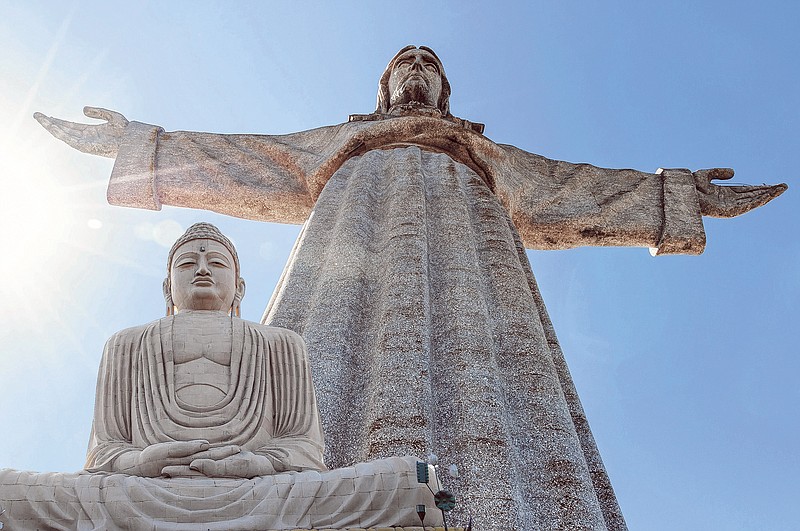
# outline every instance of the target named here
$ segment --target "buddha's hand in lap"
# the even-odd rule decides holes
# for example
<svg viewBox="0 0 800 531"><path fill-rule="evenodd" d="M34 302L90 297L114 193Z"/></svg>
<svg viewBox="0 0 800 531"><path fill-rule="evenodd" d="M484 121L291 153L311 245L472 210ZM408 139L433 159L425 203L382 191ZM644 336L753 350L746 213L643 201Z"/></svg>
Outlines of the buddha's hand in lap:
<svg viewBox="0 0 800 531"><path fill-rule="evenodd" d="M193 440L191 441L178 441L159 443L154 444L140 451L122 454L116 462L115 471L128 474L146 477L156 477L163 476L172 477L198 475L189 468L191 463L202 458L213 461L227 458L240 452L240 447L233 445L210 449L208 441L202 440Z"/></svg>
<svg viewBox="0 0 800 531"><path fill-rule="evenodd" d="M268 457L245 450L241 450L234 454L217 460L212 457L199 457L192 461L189 468L193 471L208 477L248 478L275 474L276 470Z"/></svg>

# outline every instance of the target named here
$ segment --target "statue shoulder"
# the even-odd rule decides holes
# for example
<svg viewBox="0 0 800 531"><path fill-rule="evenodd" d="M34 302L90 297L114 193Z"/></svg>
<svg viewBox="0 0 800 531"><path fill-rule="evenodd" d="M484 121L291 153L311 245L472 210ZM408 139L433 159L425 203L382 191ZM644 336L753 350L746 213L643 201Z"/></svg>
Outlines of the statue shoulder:
<svg viewBox="0 0 800 531"><path fill-rule="evenodd" d="M129 344L140 341L143 336L158 328L161 322L167 319L171 319L168 316L148 323L131 327L116 332L106 341L106 350L110 347Z"/></svg>

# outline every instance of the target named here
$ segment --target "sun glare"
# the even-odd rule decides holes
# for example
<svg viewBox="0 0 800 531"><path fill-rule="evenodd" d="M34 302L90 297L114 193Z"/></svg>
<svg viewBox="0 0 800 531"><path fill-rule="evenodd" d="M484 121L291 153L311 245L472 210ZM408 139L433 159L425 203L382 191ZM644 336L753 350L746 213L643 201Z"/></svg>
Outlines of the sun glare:
<svg viewBox="0 0 800 531"><path fill-rule="evenodd" d="M14 265L15 271L9 272L23 274L44 261L50 261L55 247L54 242L63 241L65 235L66 207L58 186L45 176L37 176L37 182L12 176L4 185L9 203L0 214L3 226L12 228L11 238L7 241L10 245L10 251L17 259Z"/></svg>
<svg viewBox="0 0 800 531"><path fill-rule="evenodd" d="M29 307L32 302L40 298L45 287L53 282L69 265L70 256L63 252L64 243L69 243L68 231L74 216L64 187L55 182L55 177L23 165L36 159L37 154L21 152L17 150L4 166L4 197L0 211L0 224L6 232L5 243L6 258L2 264L2 277L7 281L0 284L0 295L2 299L3 317L6 323L18 317L32 317L19 315L20 310L26 313L36 310Z"/></svg>

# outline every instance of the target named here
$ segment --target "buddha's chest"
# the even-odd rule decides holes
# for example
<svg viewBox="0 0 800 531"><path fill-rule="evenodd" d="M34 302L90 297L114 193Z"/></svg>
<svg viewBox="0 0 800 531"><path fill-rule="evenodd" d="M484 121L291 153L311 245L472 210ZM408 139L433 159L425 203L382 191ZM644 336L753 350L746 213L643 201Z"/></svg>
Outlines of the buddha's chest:
<svg viewBox="0 0 800 531"><path fill-rule="evenodd" d="M229 390L232 336L230 317L222 315L182 315L178 314L173 322L171 344L172 342L174 380L176 397L182 402L190 406L205 407L213 406L223 400Z"/></svg>
<svg viewBox="0 0 800 531"><path fill-rule="evenodd" d="M216 315L204 316L189 315L185 320L179 315L174 320L171 339L174 364L178 365L201 359L205 359L221 365L229 365L231 358L232 331L230 318Z"/></svg>

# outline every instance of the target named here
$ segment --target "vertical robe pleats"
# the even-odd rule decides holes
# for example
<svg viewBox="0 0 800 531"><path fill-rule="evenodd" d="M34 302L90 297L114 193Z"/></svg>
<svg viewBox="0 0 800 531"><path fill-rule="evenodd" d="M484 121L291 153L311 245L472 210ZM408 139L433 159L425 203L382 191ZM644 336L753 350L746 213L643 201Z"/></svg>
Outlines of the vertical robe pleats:
<svg viewBox="0 0 800 531"><path fill-rule="evenodd" d="M157 443L203 439L215 446L235 444L245 449L271 456L277 470L324 469L321 459L322 435L303 342L296 335L284 330L271 330L231 317L232 347L228 392L222 401L211 406L192 406L182 403L175 394L172 342L172 326L178 316L165 318L140 328L122 331L109 340L101 364L93 429L87 460L87 469L110 471L112 461L123 452L142 449Z"/></svg>
<svg viewBox="0 0 800 531"><path fill-rule="evenodd" d="M564 516L563 523L594 521L596 530L605 526L585 458L555 366L529 266L518 254L518 235L499 202L477 174L443 154L408 147L376 151L349 160L327 183L303 232L264 318L267 324L289 328L305 336L326 438L326 462L330 468L387 456L438 454L443 465L457 464L461 477L447 479L447 484L462 500L462 518L465 508L484 520L503 513L506 524L524 530Z"/></svg>

